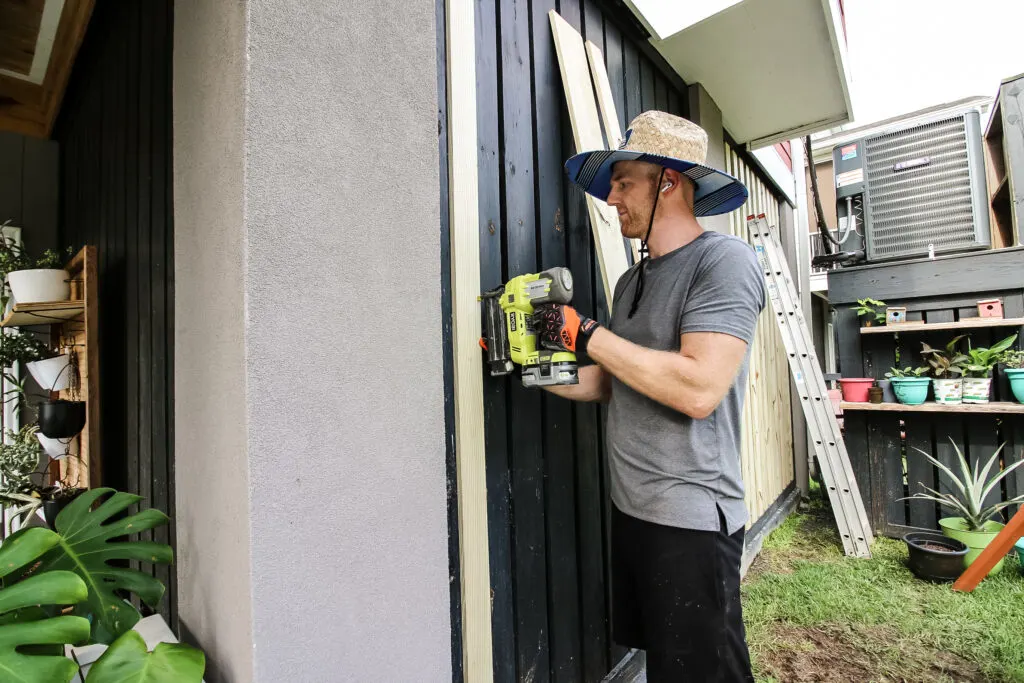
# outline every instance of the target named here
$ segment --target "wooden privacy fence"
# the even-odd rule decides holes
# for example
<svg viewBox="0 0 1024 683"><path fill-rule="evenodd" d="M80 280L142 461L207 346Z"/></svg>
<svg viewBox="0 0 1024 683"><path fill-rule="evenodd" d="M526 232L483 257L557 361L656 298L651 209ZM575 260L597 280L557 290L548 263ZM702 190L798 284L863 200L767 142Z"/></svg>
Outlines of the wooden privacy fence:
<svg viewBox="0 0 1024 683"><path fill-rule="evenodd" d="M836 307L840 373L845 377L883 378L889 368L927 365L920 353L923 340L933 347L943 346L957 335L968 334L973 347L987 347L1011 334L1024 332L1018 325L948 330L949 325L978 317L977 300L1002 298L1005 318L1024 318L1024 250L1001 250L928 261L846 269L829 273L830 301ZM1005 405L911 406L878 410L866 405L857 410L844 409L845 439L857 479L876 533L898 537L913 529L938 529L937 519L954 514L925 501L899 501L927 487L949 493L948 483L917 449L926 452L959 474L955 446L966 456L972 467L979 461L984 464L1001 444L1005 446L998 466L1005 467L1024 458L1024 406L1015 403L1004 374L996 370L991 400ZM863 333L856 313L849 309L859 297L882 299L890 306L906 306L908 321L930 324L945 323L939 329L924 327L869 334ZM988 498L990 503L1024 493L1024 468L1019 468Z"/></svg>
<svg viewBox="0 0 1024 683"><path fill-rule="evenodd" d="M788 361L780 332L772 314L770 304L766 302L752 346L747 390L742 429L742 469L746 492L746 502L751 522L757 521L794 481L793 431ZM732 234L748 240L745 217L749 214L765 214L771 226L779 226L779 202L765 185L730 147L727 151L726 170L744 183L750 192L750 197L743 207L729 215L729 229Z"/></svg>

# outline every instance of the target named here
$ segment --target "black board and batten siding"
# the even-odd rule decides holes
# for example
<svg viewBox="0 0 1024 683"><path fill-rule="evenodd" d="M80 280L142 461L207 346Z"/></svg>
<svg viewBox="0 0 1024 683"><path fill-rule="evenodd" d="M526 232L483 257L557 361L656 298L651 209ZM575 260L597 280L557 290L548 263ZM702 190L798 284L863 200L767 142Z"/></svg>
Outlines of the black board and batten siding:
<svg viewBox="0 0 1024 683"><path fill-rule="evenodd" d="M1024 249L1007 249L918 261L837 270L829 272L829 298L837 313L836 329L839 351L839 369L843 377L883 378L899 355L901 367L925 365L920 354L922 341L942 347L958 334L969 333L972 346L988 346L1014 333L1024 335L1024 327L1008 327L937 331L907 330L897 334L860 334L860 322L851 308L859 298L872 297L893 306L907 306L909 320L929 323L954 322L978 316L977 300L1002 298L1006 318L1024 317ZM937 520L951 513L929 503L897 500L923 490L922 485L947 493L949 487L917 449L925 451L958 473L954 443L967 457L972 466L980 459L984 464L1000 444L1004 444L1002 467L1024 459L1024 414L876 412L846 410L844 414L845 439L849 455L875 532L899 538L911 528L938 529ZM990 501L1024 494L1024 466L1009 476ZM998 371L993 382L992 400L1014 401L1005 377Z"/></svg>
<svg viewBox="0 0 1024 683"><path fill-rule="evenodd" d="M144 496L143 506L157 508L172 516L172 524L144 534L143 538L174 545L173 396L173 254L171 171L171 110L172 0L98 1L70 80L54 133L60 147L60 205L59 242L63 247L90 244L98 247L99 269L101 433L105 485ZM153 572L168 588L160 610L174 628L177 620L174 567L156 567Z"/></svg>
<svg viewBox="0 0 1024 683"><path fill-rule="evenodd" d="M493 641L496 682L585 683L600 681L627 652L610 640L607 569L607 486L603 449L603 416L599 406L577 405L521 386L520 380L487 378L484 386L490 556L493 596ZM642 110L656 108L686 115L685 85L661 63L634 25L629 10L588 0L482 0L476 4L477 104L478 108L481 289L490 289L516 275L559 265L569 265L575 280L574 305L605 322L608 314L583 194L567 183L562 163L575 151L548 14L553 9L603 51L622 128Z"/></svg>

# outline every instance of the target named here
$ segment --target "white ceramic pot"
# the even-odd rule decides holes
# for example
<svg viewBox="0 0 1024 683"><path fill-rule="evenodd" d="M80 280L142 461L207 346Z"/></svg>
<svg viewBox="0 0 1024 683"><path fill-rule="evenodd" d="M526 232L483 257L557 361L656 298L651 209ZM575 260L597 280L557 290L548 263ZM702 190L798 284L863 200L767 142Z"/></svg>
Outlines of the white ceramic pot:
<svg viewBox="0 0 1024 683"><path fill-rule="evenodd" d="M70 299L70 275L67 270L49 269L32 269L12 272L8 274L8 279L15 301L19 304L66 301Z"/></svg>
<svg viewBox="0 0 1024 683"><path fill-rule="evenodd" d="M992 380L991 378L965 378L963 381L963 403L971 403L980 404L989 402L990 387Z"/></svg>
<svg viewBox="0 0 1024 683"><path fill-rule="evenodd" d="M59 460L71 455L77 455L78 449L78 439L73 437L68 444L61 440L48 437L39 432L35 433L46 455L53 460Z"/></svg>
<svg viewBox="0 0 1024 683"><path fill-rule="evenodd" d="M963 379L941 379L935 378L933 382L934 393L936 402L946 404L958 404L962 403L963 387Z"/></svg>
<svg viewBox="0 0 1024 683"><path fill-rule="evenodd" d="M53 358L27 363L26 366L38 385L45 391L60 391L66 389L70 384L72 376L72 369L70 365L70 355L62 354Z"/></svg>

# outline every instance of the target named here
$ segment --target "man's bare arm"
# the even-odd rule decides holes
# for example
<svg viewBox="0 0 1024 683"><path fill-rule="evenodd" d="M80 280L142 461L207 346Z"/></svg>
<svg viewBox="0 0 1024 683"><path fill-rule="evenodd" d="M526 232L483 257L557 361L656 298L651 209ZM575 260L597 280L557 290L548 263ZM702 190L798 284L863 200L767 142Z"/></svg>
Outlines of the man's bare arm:
<svg viewBox="0 0 1024 683"><path fill-rule="evenodd" d="M594 332L587 346L587 352L604 370L639 392L658 402L696 419L704 419L714 411L733 383L747 349L747 343L733 335L711 332L688 333L681 335L681 347L679 352L653 350L633 343L601 327Z"/></svg>
<svg viewBox="0 0 1024 683"><path fill-rule="evenodd" d="M575 385L560 385L544 387L550 392L564 398L577 401L592 402L606 402L610 397L610 377L597 365L587 365L578 369L579 383Z"/></svg>

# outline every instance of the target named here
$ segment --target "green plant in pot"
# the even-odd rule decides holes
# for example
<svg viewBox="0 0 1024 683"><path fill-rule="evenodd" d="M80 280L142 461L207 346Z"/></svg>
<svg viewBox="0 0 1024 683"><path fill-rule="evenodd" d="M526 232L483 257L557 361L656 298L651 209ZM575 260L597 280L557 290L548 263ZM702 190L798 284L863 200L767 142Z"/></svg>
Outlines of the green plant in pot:
<svg viewBox="0 0 1024 683"><path fill-rule="evenodd" d="M885 302L871 298L858 299L856 307L851 307L862 320L864 326L884 325L886 320L885 306Z"/></svg>
<svg viewBox="0 0 1024 683"><path fill-rule="evenodd" d="M992 378L992 371L999 362L1002 355L1017 339L1017 335L1013 334L988 348L968 348L968 359L964 364L963 403L988 403Z"/></svg>
<svg viewBox="0 0 1024 683"><path fill-rule="evenodd" d="M928 395L928 389L932 380L926 375L931 368L924 366L915 368L907 367L902 369L894 367L884 375L891 383L892 388L897 400L901 403L908 405L919 405L924 403Z"/></svg>
<svg viewBox="0 0 1024 683"><path fill-rule="evenodd" d="M1003 371L1009 380L1011 391L1018 402L1024 403L1024 351L1009 349L1000 354L999 363L1004 366Z"/></svg>
<svg viewBox="0 0 1024 683"><path fill-rule="evenodd" d="M148 573L127 567L129 561L167 564L173 559L171 548L164 544L135 540L131 537L168 523L168 517L154 508L124 515L141 497L108 489L94 489L80 497L57 517L56 533L40 528L21 529L0 544L0 576L10 574L0 595L0 613L5 599L23 589L63 581L64 593L54 596L32 592L22 604L32 606L31 620L9 622L5 614L0 621L0 681L5 667L18 672L20 683L69 683L73 680L92 683L200 683L205 669L205 655L199 650L180 643L159 643L150 653L141 635L132 629L141 617L128 598L133 594L154 609L165 594L163 584ZM83 662L81 673L76 659L61 656L64 645L109 645L93 663ZM36 653L15 652L16 646L53 643L59 649L45 658ZM20 556L8 564L6 552L20 552Z"/></svg>
<svg viewBox="0 0 1024 683"><path fill-rule="evenodd" d="M957 404L962 403L962 378L966 364L969 360L968 356L960 352L958 344L966 335L959 335L950 341L944 348L935 349L923 341L921 354L925 357L931 369L936 403Z"/></svg>
<svg viewBox="0 0 1024 683"><path fill-rule="evenodd" d="M17 432L7 430L5 443L0 443L0 503L5 507L12 507L11 520L29 520L41 508L48 524L52 527L59 512L83 491L76 486L44 485L36 482L43 476L39 472L40 464L43 459L43 448L37 437L37 426L25 425Z"/></svg>
<svg viewBox="0 0 1024 683"><path fill-rule="evenodd" d="M12 296L16 303L29 303L59 301L67 301L70 297L70 274L64 268L65 255L53 250L46 250L40 257L34 257L26 252L23 246L4 233L0 242L0 274L4 283L0 297L0 302L5 312ZM69 247L66 253L67 258L71 256L72 251Z"/></svg>
<svg viewBox="0 0 1024 683"><path fill-rule="evenodd" d="M993 474L993 467L997 466L1003 446L999 446L980 471L976 465L973 472L966 458L956 444L950 439L957 456L961 476L926 452L916 448L933 465L948 482L950 493L941 493L923 485L924 492L919 492L908 499L935 503L954 512L955 516L941 518L938 523L946 536L962 542L970 549L965 558L965 566L971 564L1005 525L994 518L1005 508L1024 503L1024 494L1011 499L986 505L985 502L993 492L998 492L1000 482L1024 463L1020 460ZM1001 559L989 575L1000 572L1004 563Z"/></svg>

